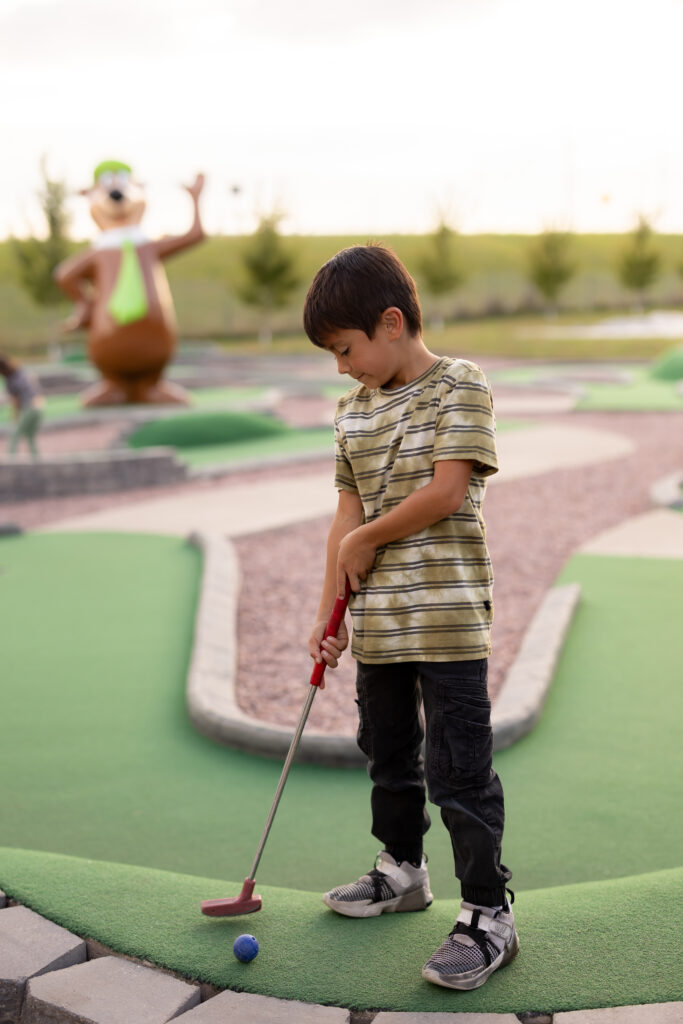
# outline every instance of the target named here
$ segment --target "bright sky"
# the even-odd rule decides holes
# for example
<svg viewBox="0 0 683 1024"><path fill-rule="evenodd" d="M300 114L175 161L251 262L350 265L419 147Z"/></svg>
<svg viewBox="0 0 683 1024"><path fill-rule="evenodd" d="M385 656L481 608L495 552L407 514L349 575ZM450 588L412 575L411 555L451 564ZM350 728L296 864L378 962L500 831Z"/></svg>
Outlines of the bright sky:
<svg viewBox="0 0 683 1024"><path fill-rule="evenodd" d="M35 199L41 154L47 154L49 175L65 179L74 191L89 184L95 164L110 157L130 163L148 191L147 231L152 235L185 230L191 203L180 187L202 169L207 175L202 212L209 232L250 232L258 214L277 204L288 214L282 228L290 233L358 233L361 240L391 232L430 231L442 211L461 232L533 232L552 224L580 231L628 231L640 210L653 217L659 231L683 232L683 152L681 68L683 0L343 0L0 0L0 121L3 155L0 165L0 236L42 228ZM74 235L94 235L84 198L70 199Z"/></svg>

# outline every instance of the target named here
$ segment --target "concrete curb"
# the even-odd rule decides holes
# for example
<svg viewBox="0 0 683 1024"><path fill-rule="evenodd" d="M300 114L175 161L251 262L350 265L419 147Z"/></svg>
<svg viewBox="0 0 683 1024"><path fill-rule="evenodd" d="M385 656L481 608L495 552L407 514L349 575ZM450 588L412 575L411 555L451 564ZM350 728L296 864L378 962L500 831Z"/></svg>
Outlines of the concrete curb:
<svg viewBox="0 0 683 1024"><path fill-rule="evenodd" d="M196 531L187 540L203 552L204 564L199 603L195 623L194 643L187 680L187 708L190 719L200 732L231 747L264 756L281 759L285 757L292 739L293 729L255 719L237 705L234 688L237 656L236 624L239 572L233 544L225 537ZM495 750L503 749L530 731L539 718L567 632L580 597L579 584L551 588L528 628L521 649L509 672L500 696L494 705L492 716ZM345 767L364 766L365 760L353 737L308 729L302 735L297 756L297 761Z"/></svg>
<svg viewBox="0 0 683 1024"><path fill-rule="evenodd" d="M549 589L527 629L519 651L506 677L505 683L493 707L494 749L499 750L508 746L531 731L540 717L569 628L581 596L581 588L577 582Z"/></svg>
<svg viewBox="0 0 683 1024"><path fill-rule="evenodd" d="M656 481L651 485L649 495L653 505L679 509L683 508L683 470L679 470Z"/></svg>

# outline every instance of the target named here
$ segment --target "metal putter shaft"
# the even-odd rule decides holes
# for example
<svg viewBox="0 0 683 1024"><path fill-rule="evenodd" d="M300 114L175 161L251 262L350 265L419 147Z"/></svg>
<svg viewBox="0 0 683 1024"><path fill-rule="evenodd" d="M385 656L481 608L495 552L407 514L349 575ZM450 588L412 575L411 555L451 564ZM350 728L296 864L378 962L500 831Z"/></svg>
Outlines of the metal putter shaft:
<svg viewBox="0 0 683 1024"><path fill-rule="evenodd" d="M258 894L254 895L255 876L291 766L299 744L315 695L324 675L326 664L324 660L315 664L310 679L310 686L303 709L286 757L273 801L256 853L249 875L244 881L241 892L238 897L208 900L203 901L201 905L202 913L209 916L236 916L259 911L262 905L262 897ZM337 598L324 634L325 638L337 635L347 607L350 596L350 585L347 579L344 598Z"/></svg>

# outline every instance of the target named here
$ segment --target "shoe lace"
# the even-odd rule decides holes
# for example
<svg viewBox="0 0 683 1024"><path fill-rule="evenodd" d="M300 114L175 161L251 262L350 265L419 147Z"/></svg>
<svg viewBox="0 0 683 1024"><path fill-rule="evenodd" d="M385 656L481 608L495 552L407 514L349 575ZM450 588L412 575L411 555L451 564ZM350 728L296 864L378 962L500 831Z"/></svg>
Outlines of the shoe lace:
<svg viewBox="0 0 683 1024"><path fill-rule="evenodd" d="M386 879L386 874L374 868L368 873L368 877L372 880L373 890L373 902L379 902L383 900L382 885L382 880Z"/></svg>

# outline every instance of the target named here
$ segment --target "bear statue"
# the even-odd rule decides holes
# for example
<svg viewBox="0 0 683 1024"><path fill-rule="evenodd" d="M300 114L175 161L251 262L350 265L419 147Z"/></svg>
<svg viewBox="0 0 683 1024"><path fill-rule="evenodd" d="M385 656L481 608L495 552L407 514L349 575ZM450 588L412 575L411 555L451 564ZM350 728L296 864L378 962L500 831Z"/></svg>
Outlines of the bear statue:
<svg viewBox="0 0 683 1024"><path fill-rule="evenodd" d="M200 218L198 200L204 184L203 175L198 175L192 186L185 186L194 203L194 222L187 233L154 241L147 238L140 226L146 206L143 187L133 180L131 167L118 161L104 161L95 169L93 185L81 193L89 198L91 215L101 232L89 249L59 264L55 270L55 280L77 307L64 326L64 330L88 329L88 356L102 378L80 396L84 406L101 406L131 403L165 403L188 404L189 396L185 389L163 378L164 368L173 356L177 339L175 313L163 262L169 256L198 243L205 237Z"/></svg>

